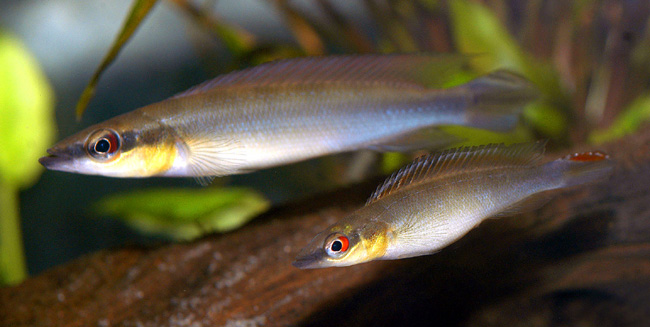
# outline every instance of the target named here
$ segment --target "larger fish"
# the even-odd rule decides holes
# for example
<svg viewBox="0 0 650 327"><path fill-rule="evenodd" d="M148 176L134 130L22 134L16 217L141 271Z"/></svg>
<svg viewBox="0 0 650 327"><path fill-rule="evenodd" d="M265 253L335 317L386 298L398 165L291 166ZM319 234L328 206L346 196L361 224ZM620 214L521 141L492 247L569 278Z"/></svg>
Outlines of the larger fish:
<svg viewBox="0 0 650 327"><path fill-rule="evenodd" d="M543 157L544 143L511 145L491 145L450 150L437 154L422 157L396 173L375 191L365 206L318 234L301 252L293 264L300 268L318 268L336 266L346 266L379 259L397 259L429 254L437 251L457 240L488 217L511 214L540 206L549 196L547 191L569 187L599 180L609 175L613 164L603 152L576 153L540 166L539 161Z"/></svg>
<svg viewBox="0 0 650 327"><path fill-rule="evenodd" d="M147 106L92 126L60 142L47 151L50 155L39 160L47 169L119 177L176 176L217 176L235 174L291 163L323 155L366 148L402 149L408 143L420 145L417 131L440 125L462 125L499 130L512 127L522 106L535 95L531 86L521 77L500 70L460 86L444 89L439 75L449 67L461 66L466 58L450 56L412 55L365 55L303 58L278 61L224 75L164 101ZM449 142L443 137L428 141L443 144Z"/></svg>

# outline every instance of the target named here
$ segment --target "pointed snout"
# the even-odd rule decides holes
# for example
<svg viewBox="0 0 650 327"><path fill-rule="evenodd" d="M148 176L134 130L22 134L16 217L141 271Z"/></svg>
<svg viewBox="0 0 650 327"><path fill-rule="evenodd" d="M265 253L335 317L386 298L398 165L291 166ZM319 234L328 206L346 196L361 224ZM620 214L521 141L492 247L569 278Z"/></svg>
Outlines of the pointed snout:
<svg viewBox="0 0 650 327"><path fill-rule="evenodd" d="M309 269L320 268L321 266L320 264L322 260L322 254L318 253L319 252L314 253L310 253L304 254L301 252L292 263L293 266L300 269Z"/></svg>
<svg viewBox="0 0 650 327"><path fill-rule="evenodd" d="M41 157L39 160L39 163L49 170L54 170L65 171L67 167L69 167L72 163L72 158L68 152L57 150L57 148L51 148L47 150L48 156Z"/></svg>
<svg viewBox="0 0 650 327"><path fill-rule="evenodd" d="M39 163L49 170L72 172L76 171L77 162L79 157L86 157L83 148L83 144L69 139L65 139L47 150L48 155L40 158Z"/></svg>

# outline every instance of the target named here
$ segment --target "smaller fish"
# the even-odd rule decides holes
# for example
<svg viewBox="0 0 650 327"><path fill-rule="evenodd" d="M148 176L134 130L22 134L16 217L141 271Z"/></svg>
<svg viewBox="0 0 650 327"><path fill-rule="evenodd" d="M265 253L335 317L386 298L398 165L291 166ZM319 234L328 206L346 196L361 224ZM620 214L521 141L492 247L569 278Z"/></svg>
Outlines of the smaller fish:
<svg viewBox="0 0 650 327"><path fill-rule="evenodd" d="M601 180L609 176L613 165L608 155L598 151L572 154L545 164L540 164L544 151L544 142L510 145L489 145L454 149L418 158L414 162L395 173L378 188L363 207L315 236L311 241L298 255L293 265L303 269L353 265L369 261L398 259L431 254L453 243L487 218L509 215L537 208L544 204L550 197L549 191L571 187Z"/></svg>

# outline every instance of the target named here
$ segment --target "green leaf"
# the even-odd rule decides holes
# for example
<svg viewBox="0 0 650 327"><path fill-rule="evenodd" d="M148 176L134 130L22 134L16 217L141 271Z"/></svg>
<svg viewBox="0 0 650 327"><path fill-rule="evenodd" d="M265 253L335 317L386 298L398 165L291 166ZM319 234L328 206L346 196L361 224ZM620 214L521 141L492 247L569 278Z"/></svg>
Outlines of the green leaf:
<svg viewBox="0 0 650 327"><path fill-rule="evenodd" d="M110 49L103 59L100 65L95 72L82 94L77 104L76 109L77 120L81 118L90 100L93 96L96 90L96 86L100 76L114 60L125 44L131 37L142 21L151 10L154 5L156 4L157 0L134 0L130 11L116 39L113 43Z"/></svg>
<svg viewBox="0 0 650 327"><path fill-rule="evenodd" d="M103 199L94 205L94 210L99 214L118 217L123 219L130 225L141 232L151 234L161 234L176 240L191 240L212 232L225 232L238 228L270 207L270 202L254 190L243 188L211 188L207 189L166 189L138 191L133 193L113 195Z"/></svg>
<svg viewBox="0 0 650 327"><path fill-rule="evenodd" d="M25 259L23 251L22 238L20 226L20 217L18 211L19 204L18 201L18 189L4 184L0 180L0 280L0 286L16 284L20 282L26 278L27 274Z"/></svg>
<svg viewBox="0 0 650 327"><path fill-rule="evenodd" d="M406 155L401 153L395 152L387 152L382 155L381 160L381 174L389 174L405 165L412 160Z"/></svg>
<svg viewBox="0 0 650 327"><path fill-rule="evenodd" d="M49 145L54 141L55 133L55 127L53 113L53 93L45 76L40 69L37 62L26 49L21 42L8 34L0 31L0 180L7 184L18 187L26 187L34 183L42 171L42 167L38 162L38 158L42 156Z"/></svg>
<svg viewBox="0 0 650 327"><path fill-rule="evenodd" d="M599 144L604 143L618 139L626 135L636 132L642 124L650 121L650 95L646 95L638 98L625 110L618 116L609 128L596 130L591 133L589 137L589 141L594 144Z"/></svg>
<svg viewBox="0 0 650 327"><path fill-rule="evenodd" d="M557 107L545 102L535 102L528 105L523 112L523 116L528 123L534 126L536 130L546 137L556 140L560 140L566 136L569 126L569 120L566 114Z"/></svg>
<svg viewBox="0 0 650 327"><path fill-rule="evenodd" d="M48 82L35 60L19 40L0 30L0 284L14 284L23 280L27 275L21 237L18 195L19 190L34 183L42 171L42 166L38 163L38 159L53 141L55 132L53 116L53 94Z"/></svg>
<svg viewBox="0 0 650 327"><path fill-rule="evenodd" d="M549 137L566 134L566 129L567 113L570 109L570 100L563 90L557 73L550 64L534 58L527 54L517 43L513 37L494 14L486 7L480 3L464 0L453 0L449 2L453 38L461 52L476 55L471 64L480 72L485 73L498 69L508 69L521 74L533 83L541 91L543 104L527 108L525 117L539 118L548 113L552 115L549 120L537 119L528 122L536 129ZM545 134L548 130L552 134ZM558 125L552 126L556 121Z"/></svg>
<svg viewBox="0 0 650 327"><path fill-rule="evenodd" d="M484 73L499 68L507 68L522 73L526 70L527 62L526 56L507 30L490 10L481 4L464 0L453 0L449 2L451 18L452 33L457 46L463 53L478 54L473 64Z"/></svg>

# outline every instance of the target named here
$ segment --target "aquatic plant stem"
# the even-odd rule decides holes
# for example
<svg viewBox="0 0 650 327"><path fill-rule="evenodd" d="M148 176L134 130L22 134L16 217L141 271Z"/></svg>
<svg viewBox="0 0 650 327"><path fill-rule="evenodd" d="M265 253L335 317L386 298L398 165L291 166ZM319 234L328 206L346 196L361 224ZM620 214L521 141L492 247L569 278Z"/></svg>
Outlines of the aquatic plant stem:
<svg viewBox="0 0 650 327"><path fill-rule="evenodd" d="M24 254L23 249L18 206L18 188L10 184L0 181L0 285L7 285L16 284L25 279L27 274Z"/></svg>

